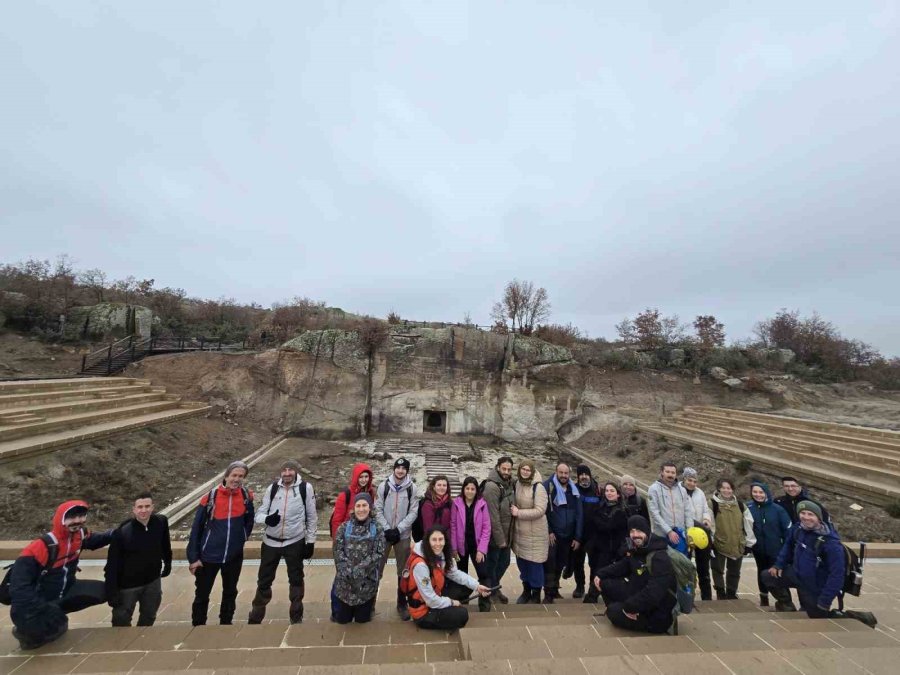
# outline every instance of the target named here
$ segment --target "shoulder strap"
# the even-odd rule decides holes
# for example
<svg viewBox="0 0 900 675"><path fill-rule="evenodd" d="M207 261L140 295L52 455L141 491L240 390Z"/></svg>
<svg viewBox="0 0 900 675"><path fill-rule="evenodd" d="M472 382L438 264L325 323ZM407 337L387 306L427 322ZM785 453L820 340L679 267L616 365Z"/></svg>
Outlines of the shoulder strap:
<svg viewBox="0 0 900 675"><path fill-rule="evenodd" d="M719 506L718 502L714 499L712 500L711 501L711 507L714 517L717 517L719 512Z"/></svg>
<svg viewBox="0 0 900 675"><path fill-rule="evenodd" d="M307 493L307 484L305 481L301 480L299 484L299 490L302 502L305 510L306 505Z"/></svg>
<svg viewBox="0 0 900 675"><path fill-rule="evenodd" d="M411 503L413 488L412 483L411 485L407 487L407 495L408 503Z"/></svg>
<svg viewBox="0 0 900 675"><path fill-rule="evenodd" d="M277 480L272 483L270 488L269 497L270 501L268 507L267 514L271 512L272 503L277 493L279 485Z"/></svg>
<svg viewBox="0 0 900 675"><path fill-rule="evenodd" d="M389 481L385 479L383 490L383 499L387 499L390 489Z"/></svg>
<svg viewBox="0 0 900 675"><path fill-rule="evenodd" d="M651 562L656 551L649 552L645 559L645 566L650 573L652 574Z"/></svg>
<svg viewBox="0 0 900 675"><path fill-rule="evenodd" d="M744 503L739 500L738 501L739 506L742 514L746 511L746 507Z"/></svg>
<svg viewBox="0 0 900 675"><path fill-rule="evenodd" d="M58 557L58 543L54 536L50 533L46 533L41 536L41 539L47 548L48 554L47 562L45 566L45 571L52 569Z"/></svg>
<svg viewBox="0 0 900 675"><path fill-rule="evenodd" d="M206 506L206 515L207 521L210 519L214 510L214 505L215 497L217 492L218 486L212 488L208 495L208 500Z"/></svg>

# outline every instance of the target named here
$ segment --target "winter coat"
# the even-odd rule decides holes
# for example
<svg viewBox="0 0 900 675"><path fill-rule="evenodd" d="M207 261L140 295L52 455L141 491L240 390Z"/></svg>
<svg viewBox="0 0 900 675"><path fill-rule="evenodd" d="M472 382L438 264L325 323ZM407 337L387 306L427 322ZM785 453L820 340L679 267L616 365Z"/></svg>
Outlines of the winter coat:
<svg viewBox="0 0 900 675"><path fill-rule="evenodd" d="M592 522L587 526L596 533L593 548L600 565L607 565L616 558L628 535L627 521L628 517L626 508L620 500L612 506L604 497L598 508L592 512Z"/></svg>
<svg viewBox="0 0 900 675"><path fill-rule="evenodd" d="M369 493L374 502L376 496L374 478L370 466L364 463L356 463L353 468L348 488L338 495L334 505L334 509L330 522L331 538L335 541L338 526L349 520L353 512L353 507L356 495L362 490L359 484L360 474L367 473L370 477L365 491Z"/></svg>
<svg viewBox="0 0 900 675"><path fill-rule="evenodd" d="M753 527L753 519L748 509L734 496L727 500L716 491L712 496L713 528L713 547L716 554L732 559L737 559L743 557L746 548L751 547L756 543Z"/></svg>
<svg viewBox="0 0 900 675"><path fill-rule="evenodd" d="M817 606L824 609L829 607L842 589L846 571L845 554L840 540L833 528L825 525L826 534L803 529L800 525L792 527L773 567L783 570L791 566L800 582L808 588L818 594ZM817 542L821 537L821 542L817 550Z"/></svg>
<svg viewBox="0 0 900 675"><path fill-rule="evenodd" d="M772 501L772 497L767 485L760 483L752 483L763 489L767 499L763 502L757 502L751 499L746 505L753 519L753 528L756 540L753 550L756 555L761 555L771 562L775 560L788 536L791 525L791 518L782 507Z"/></svg>
<svg viewBox="0 0 900 675"><path fill-rule="evenodd" d="M685 489L679 483L675 482L671 488L658 479L650 487L648 491L648 506L652 533L665 537L675 528L679 528L684 532L694 525L695 516L692 502Z"/></svg>
<svg viewBox="0 0 900 675"><path fill-rule="evenodd" d="M423 533L428 531L429 528L435 525L443 527L445 532L449 533L451 525L451 500L449 492L441 498L437 500L425 498L420 505L422 516Z"/></svg>
<svg viewBox="0 0 900 675"><path fill-rule="evenodd" d="M589 487L578 486L582 508L583 529L582 532L582 543L586 545L595 539L596 535L593 522L595 512L604 500L599 494L597 482L592 480Z"/></svg>
<svg viewBox="0 0 900 675"><path fill-rule="evenodd" d="M113 531L105 569L105 579L107 594L111 595L120 589L140 587L150 583L171 571L172 553L168 520L164 515L152 514L146 526L134 518L127 520Z"/></svg>
<svg viewBox="0 0 900 675"><path fill-rule="evenodd" d="M298 474L295 482L287 489L280 479L277 483L278 487L274 496L270 501L271 487L266 489L261 506L255 517L256 524L264 524L266 517L274 513L280 513L281 519L275 526L266 526L264 533L264 542L266 546L278 548L285 547L302 540L307 544L315 543L317 524L316 500L313 486L306 482L306 497L304 502L300 488L301 478Z"/></svg>
<svg viewBox="0 0 900 675"><path fill-rule="evenodd" d="M518 515L514 520L513 551L517 557L531 562L542 563L547 560L549 547L549 533L547 520L545 516L548 506L548 496L539 472L535 470L531 480L526 483L520 479L515 482L515 503L519 510Z"/></svg>
<svg viewBox="0 0 900 675"><path fill-rule="evenodd" d="M557 490L552 478L543 482L544 487L547 492L548 500L547 518L549 530L557 537L569 540L582 541L583 533L583 515L580 497L575 497L570 480L565 487L566 505L558 505L553 502Z"/></svg>
<svg viewBox="0 0 900 675"><path fill-rule="evenodd" d="M409 540L411 533L412 527L418 515L419 503L416 485L407 475L399 485L392 473L386 480L379 484L376 490L375 507L375 515L376 519L383 530L395 529L399 530L401 540Z"/></svg>
<svg viewBox="0 0 900 675"><path fill-rule="evenodd" d="M796 509L797 505L802 501L810 501L818 505L822 510L822 521L835 530L830 514L820 502L810 497L806 489L804 487L796 498L785 494L773 500L774 502L783 508L788 514L793 524L799 523L799 515Z"/></svg>
<svg viewBox="0 0 900 675"><path fill-rule="evenodd" d="M628 578L629 597L624 601L623 608L625 612L643 614L648 622L648 628L653 632L665 632L673 622L672 611L676 603L675 592L677 583L674 569L666 550L668 544L667 539L651 534L646 545L639 549L631 549L629 555L597 571L596 576L600 576L601 586L605 580ZM646 563L647 558L652 553L653 555L649 570Z"/></svg>
<svg viewBox="0 0 900 675"><path fill-rule="evenodd" d="M58 544L56 560L51 568L44 573L44 567L49 561L49 552L43 539L36 539L24 548L14 563L10 572L9 590L11 602L10 615L15 626L22 635L39 639L43 636L55 634L68 625L67 617L58 606L58 602L76 581L79 559L82 548L94 550L109 544L112 538L112 531L94 534L84 529L71 534L63 524L65 514L71 509L78 506L87 508L87 503L78 499L62 503L56 510L49 533Z"/></svg>
<svg viewBox="0 0 900 675"><path fill-rule="evenodd" d="M338 527L332 551L335 565L334 593L341 601L352 606L357 606L374 598L378 589L380 565L386 546L383 530L371 515L361 522L354 516Z"/></svg>
<svg viewBox="0 0 900 675"><path fill-rule="evenodd" d="M483 487L483 497L488 506L491 522L491 542L493 546L500 548L506 548L511 545L513 533L513 519L509 508L514 504L514 485L512 479L504 480L495 467L489 473Z"/></svg>
<svg viewBox="0 0 900 675"><path fill-rule="evenodd" d="M410 611L415 620L426 614L428 610L452 607L452 599L443 595L444 579L449 580L468 588L474 591L478 586L478 580L459 570L453 560L445 561L440 557L437 570L430 570L424 560L422 547L424 542L417 542L413 548L413 553L410 557L411 567L411 574L415 583L411 599L424 603L425 611L421 607L413 608L410 604Z"/></svg>
<svg viewBox="0 0 900 675"><path fill-rule="evenodd" d="M253 493L245 488L230 489L221 484L212 491L214 502L210 515L206 517L210 494L204 494L196 510L185 557L191 563L198 561L214 563L225 563L243 555L243 548L252 531L254 520Z"/></svg>
<svg viewBox="0 0 900 675"><path fill-rule="evenodd" d="M644 517L649 523L651 522L646 499L636 491L635 494L629 497L623 497L624 503L629 517L633 515L639 515Z"/></svg>
<svg viewBox="0 0 900 675"><path fill-rule="evenodd" d="M461 556L467 553L465 542L466 506L464 499L461 495L452 500L451 511L450 540L453 551ZM473 524L477 551L486 555L491 536L491 522L487 502L479 496L474 503Z"/></svg>
<svg viewBox="0 0 900 675"><path fill-rule="evenodd" d="M698 487L691 491L682 485L691 500L694 513L694 525L701 527L705 527L705 521L713 522L713 516L703 490Z"/></svg>

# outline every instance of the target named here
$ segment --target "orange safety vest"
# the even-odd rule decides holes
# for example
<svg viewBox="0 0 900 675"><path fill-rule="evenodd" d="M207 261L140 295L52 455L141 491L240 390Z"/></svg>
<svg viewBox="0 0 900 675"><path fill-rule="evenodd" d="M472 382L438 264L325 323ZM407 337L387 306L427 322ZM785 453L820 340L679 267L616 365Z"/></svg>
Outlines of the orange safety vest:
<svg viewBox="0 0 900 675"><path fill-rule="evenodd" d="M422 598L416 580L412 573L413 568L420 563L426 564L424 558L416 553L411 552L401 579L401 590L407 597L408 608L412 619L417 620L423 618L427 613L429 608ZM433 589L438 595L442 594L445 581L445 576L443 566L431 570L430 578Z"/></svg>

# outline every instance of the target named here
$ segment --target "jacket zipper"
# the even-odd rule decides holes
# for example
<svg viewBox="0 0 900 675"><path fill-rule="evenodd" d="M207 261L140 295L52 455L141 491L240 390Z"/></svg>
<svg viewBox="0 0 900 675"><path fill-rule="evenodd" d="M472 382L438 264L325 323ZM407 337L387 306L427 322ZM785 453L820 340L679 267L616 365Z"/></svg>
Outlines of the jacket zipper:
<svg viewBox="0 0 900 675"><path fill-rule="evenodd" d="M222 562L224 564L226 563L228 550L230 541L230 534L232 511L233 491L229 491L229 501L227 522L226 529L226 539Z"/></svg>

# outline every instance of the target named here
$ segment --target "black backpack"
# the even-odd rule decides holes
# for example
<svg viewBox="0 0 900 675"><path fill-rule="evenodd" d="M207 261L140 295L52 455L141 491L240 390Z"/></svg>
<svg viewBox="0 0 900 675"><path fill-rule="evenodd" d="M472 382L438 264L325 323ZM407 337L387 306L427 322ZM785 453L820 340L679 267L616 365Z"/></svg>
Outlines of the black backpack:
<svg viewBox="0 0 900 675"><path fill-rule="evenodd" d="M846 593L855 596L860 596L863 580L863 568L866 552L866 546L865 542L860 542L860 555L858 555L844 543L840 542L844 553L845 573L842 588L838 595L839 610L843 611L843 598ZM822 562L819 551L825 540L825 536L821 536L816 539L814 550L817 558L817 568Z"/></svg>
<svg viewBox="0 0 900 675"><path fill-rule="evenodd" d="M351 497L351 490L347 487L338 497L335 503L335 507L329 520L329 524L330 530L334 530L334 517L335 519L337 501L343 497L345 503L345 507L349 509Z"/></svg>
<svg viewBox="0 0 900 675"><path fill-rule="evenodd" d="M268 516L271 510L272 501L277 493L279 486L279 481L277 480L272 483L270 488L269 497L270 501L268 510L266 511ZM306 508L307 488L306 490L307 483L301 480L298 485L302 501L305 509Z"/></svg>
<svg viewBox="0 0 900 675"><path fill-rule="evenodd" d="M42 569L40 575L42 577L48 573L53 567L58 557L58 543L54 537L49 533L44 533L40 538L44 543L48 551L48 557L47 562ZM11 605L10 584L11 569L14 563L5 568L7 571L0 585L0 605Z"/></svg>

